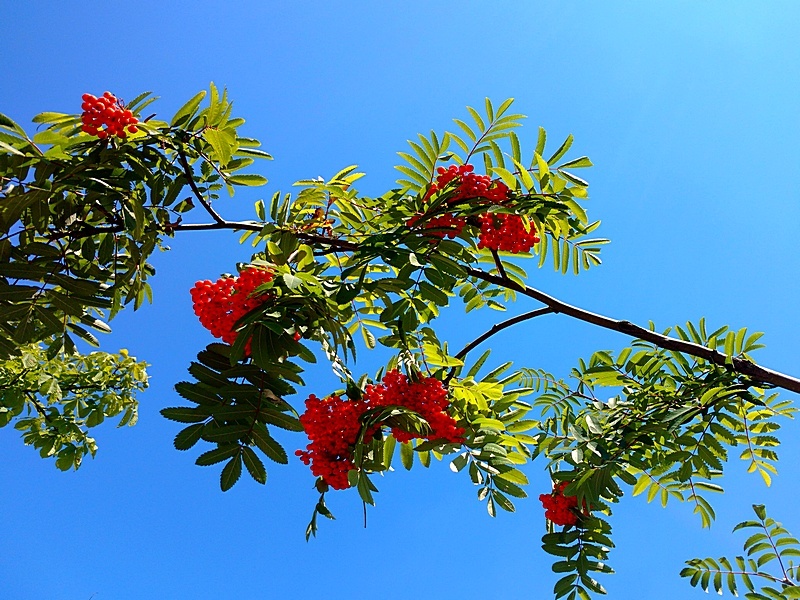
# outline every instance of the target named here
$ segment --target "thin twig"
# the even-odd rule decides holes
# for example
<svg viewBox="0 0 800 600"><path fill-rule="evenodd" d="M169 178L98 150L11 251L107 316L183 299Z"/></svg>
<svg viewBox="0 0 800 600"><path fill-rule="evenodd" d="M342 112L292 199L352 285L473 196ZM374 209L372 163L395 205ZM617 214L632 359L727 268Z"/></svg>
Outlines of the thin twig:
<svg viewBox="0 0 800 600"><path fill-rule="evenodd" d="M472 350L479 345L494 335L507 328L521 322L554 312L550 307L545 307L527 312L492 326L489 330L468 344L453 357L461 360Z"/></svg>
<svg viewBox="0 0 800 600"><path fill-rule="evenodd" d="M203 195L199 189L194 179L194 174L186 156L182 148L177 148L178 159L182 167L189 186L195 196L203 207L216 222L221 224L226 222L218 213L213 208L210 203Z"/></svg>
<svg viewBox="0 0 800 600"><path fill-rule="evenodd" d="M487 331L469 343L453 357L461 361L471 351L489 338L503 330L521 322L554 312L550 307L544 307L531 311L527 312L494 325ZM455 367L448 374L444 381L445 384L451 380L455 373Z"/></svg>

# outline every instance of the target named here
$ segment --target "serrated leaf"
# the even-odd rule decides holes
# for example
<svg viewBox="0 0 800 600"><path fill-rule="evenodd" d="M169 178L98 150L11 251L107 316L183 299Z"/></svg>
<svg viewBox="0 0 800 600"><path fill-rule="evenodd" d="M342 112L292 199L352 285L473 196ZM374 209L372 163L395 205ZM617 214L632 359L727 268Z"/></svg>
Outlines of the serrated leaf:
<svg viewBox="0 0 800 600"><path fill-rule="evenodd" d="M187 450L194 446L200 438L205 424L203 423L196 423L198 424L191 425L180 431L176 436L173 443L175 448L182 451Z"/></svg>
<svg viewBox="0 0 800 600"><path fill-rule="evenodd" d="M204 138L212 147L220 164L224 166L228 164L232 157L234 146L234 141L232 136L219 129L213 128L208 128L203 133ZM234 179L232 175L229 179Z"/></svg>
<svg viewBox="0 0 800 600"><path fill-rule="evenodd" d="M189 407L171 407L169 408L165 408L160 411L161 415L168 419L178 422L185 423L197 423L205 420L209 417L207 411L201 409Z"/></svg>
<svg viewBox="0 0 800 600"><path fill-rule="evenodd" d="M255 174L239 174L226 177L228 182L233 185L250 186L262 186L269 182L265 177Z"/></svg>
<svg viewBox="0 0 800 600"><path fill-rule="evenodd" d="M264 465L262 461L250 447L244 447L242 451L242 457L248 472L255 481L262 484L265 484L267 479L267 473Z"/></svg>
<svg viewBox="0 0 800 600"><path fill-rule="evenodd" d="M200 103L206 97L206 91L202 91L194 96L177 111L170 124L172 127L180 127L187 123L191 118L193 114L197 109Z"/></svg>
<svg viewBox="0 0 800 600"><path fill-rule="evenodd" d="M220 483L221 490L224 492L230 489L240 478L242 470L242 457L241 452L238 452L225 466L221 472Z"/></svg>
<svg viewBox="0 0 800 600"><path fill-rule="evenodd" d="M280 464L288 464L288 457L284 449L268 432L265 426L257 422L253 427L251 434L253 441L260 450L270 459Z"/></svg>
<svg viewBox="0 0 800 600"><path fill-rule="evenodd" d="M195 464L199 466L208 466L218 463L231 457L239 451L239 444L231 444L229 445L220 446L214 449L205 452L196 459Z"/></svg>

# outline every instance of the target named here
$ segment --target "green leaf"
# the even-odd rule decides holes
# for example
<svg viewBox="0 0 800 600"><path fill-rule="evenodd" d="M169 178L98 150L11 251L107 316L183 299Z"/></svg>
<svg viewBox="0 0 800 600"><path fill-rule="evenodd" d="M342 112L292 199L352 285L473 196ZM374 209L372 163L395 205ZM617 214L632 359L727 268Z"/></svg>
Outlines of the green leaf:
<svg viewBox="0 0 800 600"><path fill-rule="evenodd" d="M284 449L268 432L265 426L260 423L256 423L253 427L251 434L253 441L260 450L270 459L280 464L288 464L288 457Z"/></svg>
<svg viewBox="0 0 800 600"><path fill-rule="evenodd" d="M496 517L496 510L495 503L492 496L491 495L488 499L487 504L487 510L488 514L492 517Z"/></svg>
<svg viewBox="0 0 800 600"><path fill-rule="evenodd" d="M207 411L197 408L187 407L173 407L171 408L165 408L160 411L161 415L168 419L179 422L186 423L198 423L206 420L209 416Z"/></svg>
<svg viewBox="0 0 800 600"><path fill-rule="evenodd" d="M506 471L500 472L495 477L496 479L500 478L513 483L521 485L527 485L529 482L527 476L521 471L517 469L510 468Z"/></svg>
<svg viewBox="0 0 800 600"><path fill-rule="evenodd" d="M34 137L34 141L36 144L53 145L58 145L66 143L67 139L64 135L49 129L37 133Z"/></svg>
<svg viewBox="0 0 800 600"><path fill-rule="evenodd" d="M220 487L223 492L229 490L240 478L242 470L242 455L239 451L225 466L221 472L220 483Z"/></svg>
<svg viewBox="0 0 800 600"><path fill-rule="evenodd" d="M20 151L16 148L5 142L0 141L0 149L15 155L21 156L25 156L23 152Z"/></svg>
<svg viewBox="0 0 800 600"><path fill-rule="evenodd" d="M0 127L5 127L16 131L21 133L24 132L20 126L7 116L0 112Z"/></svg>
<svg viewBox="0 0 800 600"><path fill-rule="evenodd" d="M593 164L589 158L585 156L579 157L581 158L574 159L562 164L557 167L558 169L565 168L584 168L593 166Z"/></svg>
<svg viewBox="0 0 800 600"><path fill-rule="evenodd" d="M518 498L523 498L527 497L527 493L523 489L516 485L498 477L494 477L494 486L501 491L511 496Z"/></svg>
<svg viewBox="0 0 800 600"><path fill-rule="evenodd" d="M492 499L504 510L508 512L515 512L515 508L513 503L507 497L497 490L492 490Z"/></svg>
<svg viewBox="0 0 800 600"><path fill-rule="evenodd" d="M547 162L549 165L553 165L557 161L569 150L572 145L574 138L572 134L569 134L565 140L555 153L549 158Z"/></svg>
<svg viewBox="0 0 800 600"><path fill-rule="evenodd" d="M302 280L298 277L292 274L288 273L284 273L282 276L283 281L289 289L293 291L299 288L302 284Z"/></svg>
<svg viewBox="0 0 800 600"><path fill-rule="evenodd" d="M260 413L261 418L268 423L290 431L301 432L304 430L303 426L297 418L291 415L267 408L268 409L262 409Z"/></svg>
<svg viewBox="0 0 800 600"><path fill-rule="evenodd" d="M213 128L208 128L203 133L204 137L212 147L220 164L224 166L231 160L233 152L234 142L232 137L221 130ZM232 176L227 179L231 183L235 183L230 180L238 176ZM243 177L241 175L237 177Z"/></svg>
<svg viewBox="0 0 800 600"><path fill-rule="evenodd" d="M219 443L226 442L232 442L241 440L250 430L250 426L246 424L227 424L216 427L205 429L202 437L207 440Z"/></svg>
<svg viewBox="0 0 800 600"><path fill-rule="evenodd" d="M75 119L74 115L63 114L65 113L49 112L42 112L33 117L32 122L39 124L50 123L56 123Z"/></svg>
<svg viewBox="0 0 800 600"><path fill-rule="evenodd" d="M76 455L76 447L70 443L60 451L58 453L56 460L56 467L61 470L64 471L68 470L74 466L77 468L75 461Z"/></svg>
<svg viewBox="0 0 800 600"><path fill-rule="evenodd" d="M206 95L206 91L202 91L194 96L177 111L170 124L172 127L180 127L188 123L192 116L199 106L199 105Z"/></svg>
<svg viewBox="0 0 800 600"><path fill-rule="evenodd" d="M196 459L195 464L199 466L207 466L215 464L234 456L239 450L240 446L237 444L230 444L228 445L220 446L214 449L208 451L202 454Z"/></svg>
<svg viewBox="0 0 800 600"><path fill-rule="evenodd" d="M205 424L203 423L196 423L198 424L191 425L180 431L176 436L173 443L175 448L179 450L187 450L194 446L200 438Z"/></svg>
<svg viewBox="0 0 800 600"><path fill-rule="evenodd" d="M538 130L537 144L535 149L535 153L542 155L546 144L546 140L547 136L546 131L541 125ZM521 159L515 156L516 160L519 161Z"/></svg>
<svg viewBox="0 0 800 600"><path fill-rule="evenodd" d="M262 461L250 447L244 447L242 450L242 457L248 472L255 481L262 484L265 484L267 479L267 475L265 467Z"/></svg>
<svg viewBox="0 0 800 600"><path fill-rule="evenodd" d="M232 175L227 178L228 183L235 185L248 186L260 186L265 185L268 181L265 177L255 174L239 174L237 175Z"/></svg>
<svg viewBox="0 0 800 600"><path fill-rule="evenodd" d="M407 442L400 445L401 462L406 470L410 470L413 465L414 456L414 452L412 444Z"/></svg>

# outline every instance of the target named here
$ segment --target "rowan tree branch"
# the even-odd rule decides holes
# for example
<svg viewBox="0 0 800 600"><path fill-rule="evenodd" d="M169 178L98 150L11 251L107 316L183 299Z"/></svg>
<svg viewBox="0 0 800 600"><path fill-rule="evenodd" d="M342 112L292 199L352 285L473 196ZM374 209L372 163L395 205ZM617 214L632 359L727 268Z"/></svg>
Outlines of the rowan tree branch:
<svg viewBox="0 0 800 600"><path fill-rule="evenodd" d="M650 342L664 349L676 351L691 355L721 366L729 366L737 372L748 376L757 381L771 384L800 394L800 379L763 367L741 357L730 357L718 351L695 343L677 339L646 329L625 320L617 320L570 305L533 288L518 283L510 279L498 276L467 266L466 271L471 276L517 292L541 302L555 313L561 313L579 320Z"/></svg>
<svg viewBox="0 0 800 600"><path fill-rule="evenodd" d="M218 230L223 229L257 231L260 232L268 223L261 223L253 221L228 221L224 219L215 223L195 224L191 223L185 224L179 224L169 228L173 231L179 231ZM333 249L333 251L354 251L358 249L358 244L339 239L313 233L292 231L291 233L301 240L327 246Z"/></svg>

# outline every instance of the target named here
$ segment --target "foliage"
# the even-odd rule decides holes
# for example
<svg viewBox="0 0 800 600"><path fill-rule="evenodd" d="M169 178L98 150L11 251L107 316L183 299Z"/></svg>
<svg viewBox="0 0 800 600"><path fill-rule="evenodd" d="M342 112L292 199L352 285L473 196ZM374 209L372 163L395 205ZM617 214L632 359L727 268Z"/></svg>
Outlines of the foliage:
<svg viewBox="0 0 800 600"><path fill-rule="evenodd" d="M706 593L711 587L722 596L724 588L737 597L739 585L748 589L744 596L749 600L777 600L800 597L800 565L795 565L793 559L800 557L800 542L795 538L778 522L767 516L765 507L761 505L752 505L758 520L750 520L739 523L734 527L733 532L742 529L753 529L757 531L748 537L743 546L746 556L736 556L734 560L736 567L732 566L732 561L724 557L717 559L710 558L689 560L686 567L681 571L681 576L689 578L692 586L700 586ZM764 571L763 567L770 564L780 570L777 574ZM757 592L753 582L754 578L760 582Z"/></svg>
<svg viewBox="0 0 800 600"><path fill-rule="evenodd" d="M103 423L107 417L121 416L118 427L135 425L138 419L138 404L134 395L147 387L146 364L137 361L124 350L116 354L95 351L85 355L61 352L51 359L37 343L20 347L21 357L0 361L0 427L11 425L22 433L24 443L37 449L43 458L54 457L56 467L62 470L77 469L87 454L95 455L97 445L87 430Z"/></svg>
<svg viewBox="0 0 800 600"><path fill-rule="evenodd" d="M775 471L778 421L796 410L769 390L776 385L800 391L799 380L762 368L751 360L761 335L721 328L708 332L704 321L660 333L573 307L528 286L524 262L577 275L598 264L606 239L591 237L600 225L587 215L588 183L574 172L592 165L587 156L569 157L573 136L549 151L546 132L540 127L534 148L524 152L517 132L525 117L511 112L512 100L468 110L469 120L454 120L458 130L418 136L403 153L397 185L378 197L362 196L354 186L363 174L350 165L329 177L297 181L295 193L273 192L270 201L257 200L254 221L228 221L218 211L222 192L268 183L261 175L241 172L268 155L256 140L238 133L245 120L233 116L231 101L213 85L187 102L168 123L142 114L155 97L143 93L125 107L139 123L131 134L100 139L81 129L79 115L44 113L33 120L44 127L31 139L19 125L0 114L0 354L1 424L12 422L44 456L56 455L59 468L76 467L95 446L85 429L123 411L122 424L136 422L134 393L146 387L145 367L124 354L79 354L75 338L97 346L94 331L109 332L108 322L124 307L152 300L150 255L180 231L236 230L256 251L236 269L257 268L271 273L252 293L261 299L235 323L235 342L209 344L189 367L190 380L176 384L177 393L190 404L162 409L162 415L183 425L173 443L179 451L207 442L195 462L202 467L221 463L220 488L228 491L245 471L259 484L268 480L263 457L284 465L290 458L269 427L298 432L305 430L297 409L285 399L304 387L302 363L326 357L343 387L330 393L356 404L372 394L385 373L401 369L411 382L435 379L448 390L448 414L464 434L460 439L431 439L432 425L402 402L362 406L356 434L346 443L347 482L366 504L374 505L374 474L391 470L396 454L405 469L447 458L453 471L467 473L491 517L527 496L525 465L540 457L575 511L566 526L549 522L542 548L555 557L555 597L573 599L606 592L594 574L614 572L606 563L611 547L611 508L629 488L632 495L689 502L705 527L715 518L707 493L723 491L719 483L731 447L769 485ZM567 382L533 366L490 365L488 350L472 361L469 354L499 331L553 311L639 338L620 352L599 351L578 363ZM522 295L543 305L500 323L455 353L437 334L434 320L454 302L469 312L483 308L505 312ZM502 252L482 238L485 219L525 232L531 251ZM353 374L358 352L381 348L387 363L374 377ZM314 483L320 495L305 535L316 535L319 515L333 519L324 497L331 487L322 476ZM483 192L468 190L467 177L477 165L482 171ZM198 212L211 222L188 221Z"/></svg>

